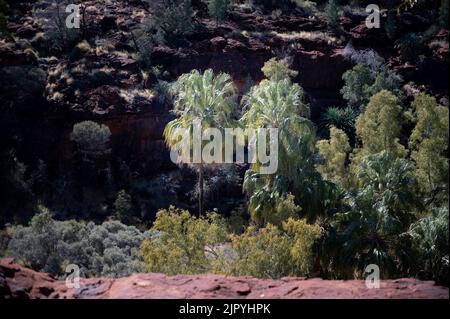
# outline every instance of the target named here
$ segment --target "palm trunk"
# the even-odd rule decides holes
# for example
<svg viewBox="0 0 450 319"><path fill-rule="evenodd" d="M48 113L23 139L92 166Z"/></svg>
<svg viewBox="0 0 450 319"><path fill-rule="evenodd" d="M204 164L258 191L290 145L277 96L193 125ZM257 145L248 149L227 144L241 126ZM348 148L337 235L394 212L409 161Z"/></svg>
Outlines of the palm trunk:
<svg viewBox="0 0 450 319"><path fill-rule="evenodd" d="M199 192L198 196L199 204L199 216L202 216L203 212L203 184L204 180L203 173L203 163L200 163L199 170L199 180L198 178L199 185Z"/></svg>

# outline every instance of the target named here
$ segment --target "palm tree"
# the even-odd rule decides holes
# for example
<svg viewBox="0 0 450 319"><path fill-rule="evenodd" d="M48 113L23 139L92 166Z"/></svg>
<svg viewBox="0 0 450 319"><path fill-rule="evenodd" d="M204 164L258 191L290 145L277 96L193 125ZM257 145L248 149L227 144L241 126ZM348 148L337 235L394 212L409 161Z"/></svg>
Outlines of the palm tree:
<svg viewBox="0 0 450 319"><path fill-rule="evenodd" d="M169 147L173 147L178 142L175 138L178 129L188 129L192 132L192 128L195 122L201 124L202 131L209 128L216 128L221 129L232 126L233 122L231 118L234 110L234 102L233 98L235 90L231 77L227 74L222 73L215 76L212 70L208 69L203 74L196 70L190 73L181 75L175 84L174 88L176 95L174 103L174 113L179 117L168 123L164 131L164 136ZM198 195L199 207L199 215L203 214L203 184L205 163L201 160L196 166L198 171L198 183L199 191Z"/></svg>
<svg viewBox="0 0 450 319"><path fill-rule="evenodd" d="M333 256L336 269L345 273L354 269L362 269L369 264L376 264L383 268L385 273L393 272L397 273L402 268L411 263L410 252L404 250L405 241L409 235L407 233L410 226L417 218L415 211L420 211L421 207L416 196L417 182L414 177L412 164L408 160L399 158L392 160L386 150L379 153L366 156L361 163L358 178L360 182L360 187L357 191L347 193L348 208L342 212L335 215L334 224L338 234L329 245L329 255Z"/></svg>
<svg viewBox="0 0 450 319"><path fill-rule="evenodd" d="M258 172L258 164L252 166L245 176L244 181L244 191L250 195L249 202L250 213L257 222L264 223L274 206L278 205L277 200L285 198L291 191L296 197L297 202L302 201L302 207L315 205L313 198L318 198L317 191L321 179L314 167L314 158L313 154L315 138L313 123L309 120L309 108L303 101L303 90L299 85L291 83L288 79L277 81L263 80L258 86L254 87L248 95L244 97L245 112L241 119L243 125L250 128L278 128L279 147L278 152L278 168L277 173L270 175L263 175ZM313 210L308 209L303 213L308 214ZM308 200L303 200L308 196Z"/></svg>

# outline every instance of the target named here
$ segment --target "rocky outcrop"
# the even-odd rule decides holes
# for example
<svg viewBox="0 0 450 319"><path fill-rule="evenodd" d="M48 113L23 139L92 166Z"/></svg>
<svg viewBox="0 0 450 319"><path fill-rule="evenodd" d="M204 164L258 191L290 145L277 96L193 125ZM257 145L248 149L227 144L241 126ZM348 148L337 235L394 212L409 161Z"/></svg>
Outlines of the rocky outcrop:
<svg viewBox="0 0 450 319"><path fill-rule="evenodd" d="M249 277L234 277L219 275L186 275L168 276L161 274L150 273L146 274L140 273L127 277L115 279L109 278L100 278L80 279L80 288L67 288L65 282L57 280L47 274L36 272L16 264L12 259L0 259L0 298L47 298L90 299L94 298L109 299L113 298L130 299L171 298L175 299L246 298L254 299L263 298L275 298L310 299L314 298L365 299L395 299L399 298L430 299L449 299L449 288L434 285L432 281L421 281L414 279L402 279L382 281L379 289L368 289L362 280L331 280L295 278L282 278L278 280L260 279Z"/></svg>
<svg viewBox="0 0 450 319"><path fill-rule="evenodd" d="M261 67L269 58L290 56L293 68L299 72L295 81L303 87L311 107L312 120L317 120L325 107L343 104L339 91L343 84L341 75L353 65L342 54L344 45L350 40L356 48L374 47L404 78L406 83L412 80L443 95L448 95L448 30L443 30L436 35L428 55L422 61L422 67L406 63L398 57L393 40L387 39L384 29L368 29L365 25L366 14L347 12L341 20L342 31L331 31L321 15L313 17L294 10L282 15L263 15L252 7L235 7L224 23L217 25L208 16L205 1L193 1L196 31L176 43L152 44L150 58L154 65L161 66L162 74L155 75L149 70L142 71L138 62L139 58L132 31L139 27L151 13L141 0L117 1L106 3L95 0L84 0L82 36L76 42L87 39L89 43L73 43L61 52L51 48L52 23L44 22L55 14L50 0L43 0L35 4L35 10L28 4L20 5L22 13L9 22L8 29L19 37L0 40L0 79L4 90L0 94L1 107L13 111L15 115L21 111L20 117L1 119L12 131L29 132L29 138L23 140L24 148L37 159L60 164L71 157L69 135L74 123L84 120L94 120L110 127L112 135L113 156L126 157L115 152L123 150L145 160L139 163L148 167L148 172L155 173L164 165L161 159L169 156L163 144L162 130L171 117L167 103L159 103L155 85L158 79L173 81L181 74L196 69L212 68L216 72L225 72L231 75L240 94L245 93L251 84L257 84L263 77ZM431 21L414 14L404 13L397 19L399 31L424 31ZM392 8L392 0L380 2L381 7ZM36 119L24 125L28 117Z"/></svg>

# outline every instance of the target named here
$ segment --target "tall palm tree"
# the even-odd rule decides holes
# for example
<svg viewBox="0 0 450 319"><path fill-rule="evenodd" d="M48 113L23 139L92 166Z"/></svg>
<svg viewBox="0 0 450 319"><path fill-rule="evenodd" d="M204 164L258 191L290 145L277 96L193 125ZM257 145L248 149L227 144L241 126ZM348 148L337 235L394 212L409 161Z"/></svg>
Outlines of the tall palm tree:
<svg viewBox="0 0 450 319"><path fill-rule="evenodd" d="M192 128L195 123L200 123L203 131L209 128L215 128L222 129L233 125L232 117L235 104L233 99L235 90L231 77L227 74L221 73L215 76L212 70L209 69L202 73L197 70L181 75L175 84L174 88L176 94L173 112L179 117L168 123L164 131L164 136L169 147L173 147L178 142L175 138L178 129L187 129L192 133ZM196 166L198 173L198 184L199 190L198 194L199 216L203 214L203 184L205 163L201 160Z"/></svg>
<svg viewBox="0 0 450 319"><path fill-rule="evenodd" d="M264 80L257 86L244 98L245 112L241 119L243 125L250 128L278 128L279 147L278 152L278 169L276 173L271 175L263 175L258 172L258 164L254 165L246 174L244 180L244 190L249 196L249 209L251 214L256 221L263 224L267 219L267 214L271 213L278 200L291 192L296 196L296 201L300 203L302 207L318 205L313 198L319 199L317 190L321 186L321 178L314 169L314 146L315 134L313 125L309 118L309 107L303 102L303 90L299 85L291 83L288 79L278 81ZM318 211L307 208L303 213L312 215Z"/></svg>

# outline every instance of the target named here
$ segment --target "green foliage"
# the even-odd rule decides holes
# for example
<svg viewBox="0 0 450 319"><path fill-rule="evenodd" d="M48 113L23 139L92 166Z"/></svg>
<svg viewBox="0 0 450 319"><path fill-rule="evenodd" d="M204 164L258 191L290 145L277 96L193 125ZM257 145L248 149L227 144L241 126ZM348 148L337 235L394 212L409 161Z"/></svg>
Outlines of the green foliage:
<svg viewBox="0 0 450 319"><path fill-rule="evenodd" d="M330 27L335 28L339 22L340 17L339 12L339 8L335 0L328 0L328 1L324 9L325 19L326 17L327 22Z"/></svg>
<svg viewBox="0 0 450 319"><path fill-rule="evenodd" d="M448 176L449 172L448 155L447 153L449 140L449 114L448 107L439 105L435 98L424 93L420 93L415 96L408 115L415 124L414 128L409 139L409 146L412 151L411 156L416 165L416 169L415 173L420 185L421 190L429 197L434 198L440 193L444 196L444 201L448 196Z"/></svg>
<svg viewBox="0 0 450 319"><path fill-rule="evenodd" d="M253 227L247 228L246 232L241 235L236 235L232 236L231 247L232 251L229 263L226 267L226 272L235 275L248 275L265 278L279 278L283 276L305 276L311 274L313 266L313 255L312 248L314 243L320 236L320 230L317 226L308 224L303 220L296 220L291 218L282 224L282 230L270 224L263 228L257 229Z"/></svg>
<svg viewBox="0 0 450 319"><path fill-rule="evenodd" d="M404 34L401 38L397 40L395 46L398 50L401 56L404 60L411 61L417 61L424 48L423 45L422 40L416 33L411 32Z"/></svg>
<svg viewBox="0 0 450 319"><path fill-rule="evenodd" d="M316 203L311 198L318 198L318 189L320 182L320 175L315 172L313 162L313 141L315 136L313 126L309 119L309 108L303 101L303 90L296 84L291 84L288 78L277 82L264 79L259 85L254 87L248 95L244 97L245 111L240 121L245 127L256 128L273 127L278 128L279 145L278 154L278 170L274 175L259 174L259 165L255 164L246 174L244 180L244 190L249 196L249 204L250 214L260 226L266 222L269 212L276 212L275 208L290 192L295 196L297 204L301 203L302 209L306 207L312 208ZM312 209L304 210L305 213L312 213ZM313 191L317 194L312 196Z"/></svg>
<svg viewBox="0 0 450 319"><path fill-rule="evenodd" d="M313 220L320 215L327 214L329 208L335 204L332 200L324 201L324 196L334 196L332 186L324 181L314 167L316 159L314 152L315 134L313 125L309 119L309 108L303 101L303 90L297 84L293 84L287 79L278 82L265 80L253 88L249 94L243 99L245 107L241 122L246 127L255 128L278 127L279 146L278 151L278 168L276 174L259 174L259 165L253 165L244 178L244 190L249 197L249 206L250 214L258 225L264 225L270 213L274 213L279 202L284 200L290 192L295 198L295 204L301 208L301 215ZM280 220L277 216L274 220Z"/></svg>
<svg viewBox="0 0 450 319"><path fill-rule="evenodd" d="M384 27L387 37L392 40L396 38L397 29L395 13L391 11L389 11L387 15L387 18L385 24L384 22Z"/></svg>
<svg viewBox="0 0 450 319"><path fill-rule="evenodd" d="M71 141L75 142L79 150L85 159L90 159L106 154L110 152L108 145L111 134L110 130L107 126L102 124L98 124L92 121L84 121L74 125L70 137Z"/></svg>
<svg viewBox="0 0 450 319"><path fill-rule="evenodd" d="M411 226L412 244L417 253L418 259L416 260L417 272L420 272L425 279L432 279L448 285L449 281L449 218L448 207L442 207L444 208L434 209L431 215L419 220Z"/></svg>
<svg viewBox="0 0 450 319"><path fill-rule="evenodd" d="M351 107L340 108L338 107L329 107L321 116L321 124L326 127L334 126L339 129L344 131L348 135L354 135L354 127L356 118L358 115L358 111Z"/></svg>
<svg viewBox="0 0 450 319"><path fill-rule="evenodd" d="M369 200L368 205L373 207L382 217L387 227L397 228L405 230L414 218L412 213L417 206L417 182L413 173L413 166L408 160L398 158L393 161L389 156L388 152L384 151L383 152L368 156L364 158L359 169L358 178L362 189L359 191L360 199Z"/></svg>
<svg viewBox="0 0 450 319"><path fill-rule="evenodd" d="M362 143L362 148L356 149L354 153L354 159L356 162L356 157L363 156L367 154L375 154L385 150L391 158L400 157L404 157L406 153L405 147L399 143L399 139L402 123L402 109L398 104L398 98L388 91L383 90L372 96L365 112L359 115L356 121L356 132L358 137Z"/></svg>
<svg viewBox="0 0 450 319"><path fill-rule="evenodd" d="M230 6L230 0L209 0L208 3L208 10L210 17L214 18L217 24L224 21L225 19Z"/></svg>
<svg viewBox="0 0 450 319"><path fill-rule="evenodd" d="M124 190L120 190L117 194L116 200L114 202L114 214L117 219L122 222L125 222L130 221L131 218L133 213L131 199L130 195Z"/></svg>
<svg viewBox="0 0 450 319"><path fill-rule="evenodd" d="M378 93L383 90L389 91L395 95L401 102L402 98L402 80L401 76L383 66L382 66L375 75L375 79L373 83L367 91L370 96L372 96Z"/></svg>
<svg viewBox="0 0 450 319"><path fill-rule="evenodd" d="M163 30L156 25L155 19L151 18L146 18L136 29L132 30L131 34L132 38L132 44L135 48L138 54L137 53L138 60L141 65L146 68L150 68L152 63L151 55L155 46L159 44L163 44L165 41L165 34Z"/></svg>
<svg viewBox="0 0 450 319"><path fill-rule="evenodd" d="M18 261L38 271L49 272L55 276L65 276L65 265L74 264L80 266L81 274L87 277L96 276L125 276L140 270L141 264L138 258L138 248L145 236L139 230L132 226L126 226L117 221L112 221L97 225L93 223L83 224L73 220L61 222L53 219L48 211L43 208L43 212L33 217L28 227L18 226L14 232L8 247L8 253Z"/></svg>
<svg viewBox="0 0 450 319"><path fill-rule="evenodd" d="M346 161L348 154L351 150L347 136L344 131L343 131L333 126L330 129L330 140L319 140L316 145L320 155L323 157L323 163L315 166L316 168L321 174L324 179L332 181L346 186L347 178L348 180L346 165Z"/></svg>
<svg viewBox="0 0 450 319"><path fill-rule="evenodd" d="M186 211L171 207L167 210L162 210L157 213L157 218L152 227L152 238L145 239L141 246L141 252L145 265L144 270L150 272L161 272L169 274L195 274L209 272L213 272L237 275L249 275L268 278L277 278L288 275L307 275L311 273L313 264L313 243L322 235L318 226L308 224L303 220L297 220L290 218L281 224L280 229L270 224L258 230L253 227L248 227L245 232L239 235L228 235L225 221L214 212L204 217L197 218Z"/></svg>
<svg viewBox="0 0 450 319"><path fill-rule="evenodd" d="M298 74L298 72L290 69L289 67L289 63L287 59L277 60L276 58L272 58L265 63L262 69L261 69L266 78L276 82L278 81L285 80L285 79L290 80L291 78L295 78Z"/></svg>
<svg viewBox="0 0 450 319"><path fill-rule="evenodd" d="M449 24L449 0L441 0L441 4L439 10L439 22L442 27L444 27L448 28Z"/></svg>
<svg viewBox="0 0 450 319"><path fill-rule="evenodd" d="M182 36L190 32L194 29L194 25L192 19L193 12L191 0L164 0L159 2L149 1L150 6L153 10L153 14L152 16L154 25L157 33L161 34L166 40L171 41L175 38Z"/></svg>
<svg viewBox="0 0 450 319"><path fill-rule="evenodd" d="M176 133L180 129L188 129L191 135L190 141L194 140L192 126L198 121L203 131L209 128L222 128L235 126L230 116L233 114L235 105L233 99L235 89L231 77L227 74L222 73L216 76L214 75L212 70L208 69L202 75L199 71L195 70L190 73L180 76L175 85L175 92L174 113L180 117L168 123L164 130L164 135L166 142L170 147L174 147L179 141L180 136ZM199 213L201 216L203 209L203 172L205 164L203 162L196 165L198 170L199 178Z"/></svg>
<svg viewBox="0 0 450 319"><path fill-rule="evenodd" d="M344 99L348 102L349 106L354 107L358 109L363 107L367 103L370 96L368 92L370 87L374 80L374 76L371 72L370 68L361 64L357 64L357 65L343 74L343 79L345 84L341 90L341 95L342 93Z"/></svg>
<svg viewBox="0 0 450 319"><path fill-rule="evenodd" d="M156 219L150 231L155 235L150 239L144 240L141 246L141 252L144 262L144 271L151 272L162 272L170 275L179 274L193 274L210 272L214 269L217 258L220 252L220 245L227 239L226 224L216 213L211 213L199 218L193 216L187 211L171 207L167 210L160 210L157 214Z"/></svg>
<svg viewBox="0 0 450 319"><path fill-rule="evenodd" d="M166 139L173 129L179 128L189 128L195 119L202 119L201 124L203 128L208 128L213 127L220 128L232 124L230 119L233 111L233 97L235 90L231 77L227 74L221 73L216 76L210 68L203 73L195 70L190 73L180 76L175 85L174 89L176 93L174 111L175 115L183 115L178 119L173 121L167 125L165 132Z"/></svg>
<svg viewBox="0 0 450 319"><path fill-rule="evenodd" d="M347 101L348 105L354 108L363 110L373 95L383 90L387 90L399 97L401 96L401 85L402 81L401 77L383 66L377 66L374 70L370 65L362 64L357 64L357 65L343 74L343 79L345 83L341 91L343 98Z"/></svg>
<svg viewBox="0 0 450 319"><path fill-rule="evenodd" d="M310 15L314 15L318 12L317 8L317 4L315 1L303 0L293 0L293 2L307 14Z"/></svg>
<svg viewBox="0 0 450 319"><path fill-rule="evenodd" d="M158 101L162 104L167 103L165 102L170 102L172 99L171 84L165 81L158 80L158 82L153 86L152 90L156 93Z"/></svg>
<svg viewBox="0 0 450 319"><path fill-rule="evenodd" d="M407 160L399 158L392 160L387 152L383 152L365 157L360 165L358 177L360 185L354 194L350 193L347 199L349 209L336 215L333 223L337 234L326 239L330 241L326 255L331 259L326 262L335 265L332 271L344 277L352 276L355 270L360 277L367 264L377 264L383 271L382 276L386 278L393 274L398 273L413 261L413 256L409 256L402 248L407 246L407 231L410 225L415 219L414 210L418 207L416 185L412 166Z"/></svg>

